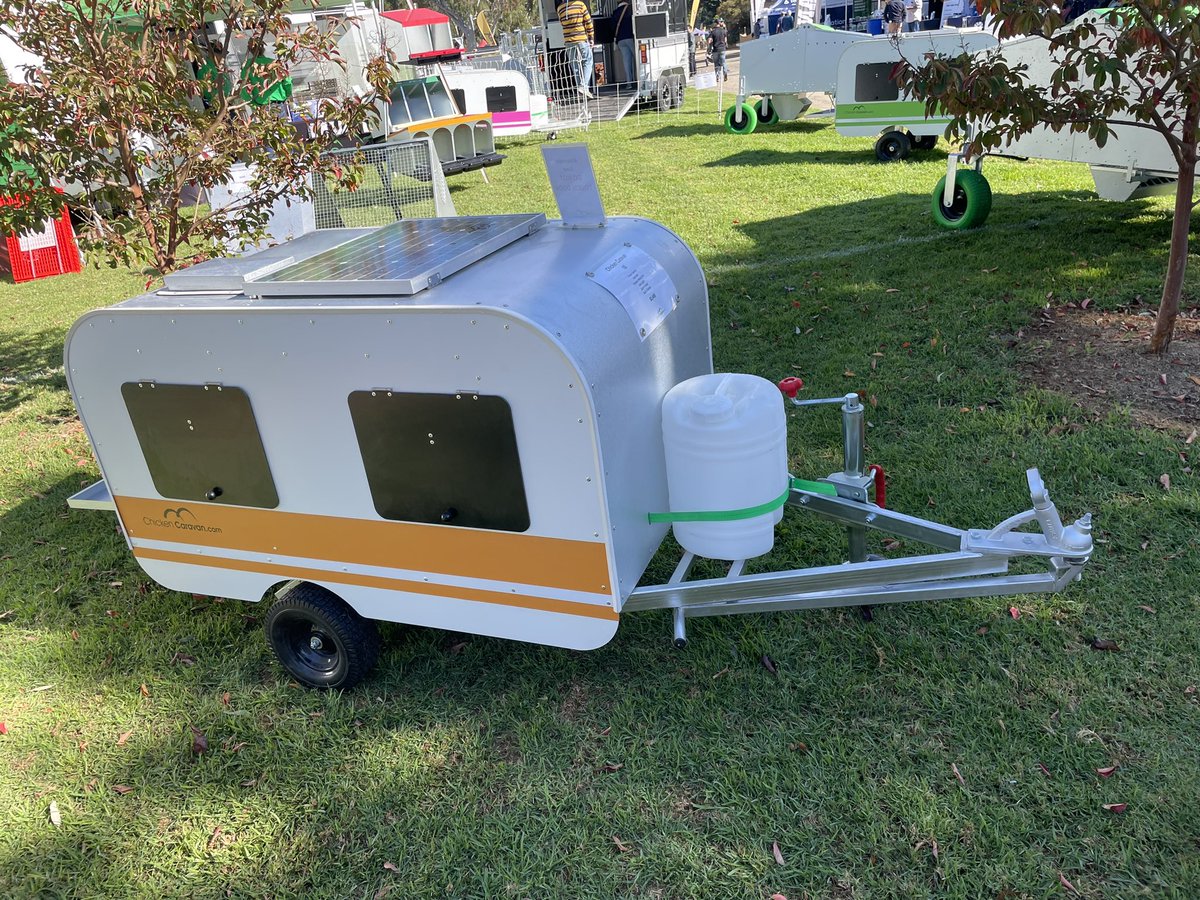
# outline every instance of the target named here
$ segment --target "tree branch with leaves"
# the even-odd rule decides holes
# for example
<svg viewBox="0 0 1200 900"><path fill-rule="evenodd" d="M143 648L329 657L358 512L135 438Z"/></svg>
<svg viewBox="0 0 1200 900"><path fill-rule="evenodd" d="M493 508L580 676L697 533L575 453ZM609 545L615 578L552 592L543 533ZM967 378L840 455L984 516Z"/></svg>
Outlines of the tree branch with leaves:
<svg viewBox="0 0 1200 900"><path fill-rule="evenodd" d="M60 210L65 198L78 220L81 247L112 265L137 265L159 274L224 251L229 245L260 242L276 201L311 195L311 179L353 180L353 175L321 156L345 135L357 135L378 114L374 94L323 100L318 108L284 102L290 93L289 68L311 60L342 66L337 50L338 30L353 23L326 16L315 19L289 15L289 0L60 0L0 0L0 20L40 62L0 88L0 163L0 192L21 197L21 205L0 207L0 231L12 233L35 227ZM247 164L252 175L233 203L219 209L194 203L196 196L231 181L237 164ZM371 60L372 86L384 95L391 77L388 59Z"/></svg>
<svg viewBox="0 0 1200 900"><path fill-rule="evenodd" d="M895 77L902 89L925 99L927 114L953 117L946 133L964 137L966 158L1003 150L1017 139L1041 129L1084 135L1101 148L1114 136L1113 127L1148 129L1161 137L1170 149L1178 174L1168 266L1150 350L1161 354L1169 347L1181 298L1186 268L1200 129L1200 9L1170 0L1128 0L1117 9L1103 10L1068 25L1059 9L1039 0L982 0L982 12L1003 42L998 47L979 53L901 62ZM1027 66L1006 61L1004 40L1029 35L1044 41L1053 69L1047 84L1032 80Z"/></svg>

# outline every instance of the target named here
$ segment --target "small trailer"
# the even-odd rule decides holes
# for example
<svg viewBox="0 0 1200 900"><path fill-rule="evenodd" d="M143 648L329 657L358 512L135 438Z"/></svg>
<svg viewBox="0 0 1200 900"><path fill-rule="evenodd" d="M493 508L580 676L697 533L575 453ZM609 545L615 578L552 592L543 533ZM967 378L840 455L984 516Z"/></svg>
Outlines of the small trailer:
<svg viewBox="0 0 1200 900"><path fill-rule="evenodd" d="M1005 144L1000 150L976 156L968 167L959 167L966 155L960 151L949 156L946 176L939 181L932 194L932 217L943 227L960 230L982 225L992 207L992 191L982 172L983 156L1009 157L1025 160L1033 158L1084 163L1089 166L1099 198L1117 201L1174 192L1178 178L1177 162L1165 137L1155 130L1130 124L1110 123L1108 140L1102 147L1088 136L1064 130L1057 133L1044 125ZM1043 38L1023 37L1006 40L992 53L998 53L1011 67L1026 66L1025 81L1051 90L1051 75L1060 65ZM1065 28L1095 27L1099 41L1113 35L1109 10L1095 10L1079 17Z"/></svg>
<svg viewBox="0 0 1200 900"><path fill-rule="evenodd" d="M725 113L725 128L735 134L750 134L760 125L766 126L799 118L810 108L812 101L805 95L813 93L835 96L837 91L838 61L848 46L868 38L863 34L833 29L824 25L805 23L791 30L740 44L740 79L737 100ZM747 101L752 95L760 98L753 103Z"/></svg>
<svg viewBox="0 0 1200 900"><path fill-rule="evenodd" d="M891 75L901 59L918 60L933 56L948 57L977 52L998 45L994 34L978 30L945 29L874 37L856 42L847 48L838 61L834 121L837 132L844 137L876 137L875 154L880 161L891 162L906 159L912 149L929 150L934 148L950 121L948 116L926 116L925 101L902 93Z"/></svg>
<svg viewBox="0 0 1200 900"><path fill-rule="evenodd" d="M878 160L889 162L906 158L912 149L932 150L949 121L947 117L926 118L924 101L902 95L891 74L902 58L917 59L928 55L951 56L996 46L995 36L977 29L946 29L880 36L838 31L822 25L805 25L793 30L744 44L741 53L741 81L737 101L726 111L725 126L733 134L748 134L760 126L800 117L812 104L806 93L824 93L834 99L834 124L839 134L849 137L877 137L875 150ZM752 104L747 101L752 94L761 97Z"/></svg>
<svg viewBox="0 0 1200 900"><path fill-rule="evenodd" d="M713 374L706 279L695 256L673 232L649 220L622 217L571 228L538 214L402 220L381 228L318 231L247 257L209 261L165 277L165 288L82 316L65 341L65 373L104 478L71 499L71 506L114 510L134 558L151 578L169 589L272 604L264 617L268 640L291 677L310 687L349 687L367 674L380 650L375 620L430 626L575 649L598 648L612 638L623 615L669 608L676 644L683 645L689 617L1062 590L1079 576L1093 549L1088 516L1064 527L1035 470L1028 472L1033 507L990 528L962 530L886 509L881 471L863 462L864 407L855 393L825 401L799 400L797 378L776 385L752 375ZM848 564L744 575L744 559L769 551L785 506L789 514L814 515L848 529ZM802 408L830 402L842 411L845 459L842 469L819 481L797 481L787 473L786 397ZM932 546L935 552L903 558L869 558L865 536L871 529ZM685 550L666 584L638 584L671 528ZM697 554L732 560L722 577L689 579ZM1013 557L1041 558L1041 571L1006 575Z"/></svg>

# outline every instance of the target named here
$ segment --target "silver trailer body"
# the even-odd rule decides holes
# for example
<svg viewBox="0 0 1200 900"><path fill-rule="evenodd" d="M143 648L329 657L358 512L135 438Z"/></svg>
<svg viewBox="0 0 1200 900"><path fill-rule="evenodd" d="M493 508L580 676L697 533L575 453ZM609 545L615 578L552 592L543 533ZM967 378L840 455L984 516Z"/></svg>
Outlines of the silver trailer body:
<svg viewBox="0 0 1200 900"><path fill-rule="evenodd" d="M68 380L130 548L149 577L171 589L256 601L281 584L300 579L329 588L363 616L582 649L603 645L616 630L620 610L668 529L648 522L647 511L668 508L659 409L664 392L683 379L712 371L706 284L695 257L673 232L647 220L615 217L603 228L574 230L533 215L405 221L374 231L319 232L251 257L205 263L168 277L165 289L86 315L74 326L65 345ZM661 290L653 310L605 270L629 263ZM397 489L424 497L422 509L395 505Z"/></svg>

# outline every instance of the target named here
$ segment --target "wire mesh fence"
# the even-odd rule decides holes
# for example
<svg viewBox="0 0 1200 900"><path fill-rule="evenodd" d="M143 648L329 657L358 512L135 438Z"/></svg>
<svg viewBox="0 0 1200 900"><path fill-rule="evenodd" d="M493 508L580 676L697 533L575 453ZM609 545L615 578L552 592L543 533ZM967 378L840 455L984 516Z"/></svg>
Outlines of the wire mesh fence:
<svg viewBox="0 0 1200 900"><path fill-rule="evenodd" d="M326 155L356 177L353 189L341 186L330 180L318 178L313 183L314 216L317 229L372 227L389 224L399 219L449 216L455 213L443 172L431 140L418 139L410 141L332 151Z"/></svg>

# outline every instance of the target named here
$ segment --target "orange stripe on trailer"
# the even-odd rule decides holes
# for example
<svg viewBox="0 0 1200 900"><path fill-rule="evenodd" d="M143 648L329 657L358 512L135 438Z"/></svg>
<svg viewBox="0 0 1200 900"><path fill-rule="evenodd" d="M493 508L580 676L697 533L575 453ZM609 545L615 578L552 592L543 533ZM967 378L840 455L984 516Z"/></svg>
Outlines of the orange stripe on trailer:
<svg viewBox="0 0 1200 900"><path fill-rule="evenodd" d="M335 583L494 604L614 621L620 616L610 607L579 602L458 587L362 574L287 566L256 561L215 557L138 547L133 550L137 558L271 575L314 582Z"/></svg>
<svg viewBox="0 0 1200 900"><path fill-rule="evenodd" d="M438 128L451 127L461 124L474 124L491 121L491 113L480 113L451 117L439 118L406 125L396 130L416 133L423 132Z"/></svg>
<svg viewBox="0 0 1200 900"><path fill-rule="evenodd" d="M606 595L612 595L605 543L415 523L347 518L242 507L128 497L113 498L127 533L134 539L173 542L215 548L349 564L418 571Z"/></svg>

